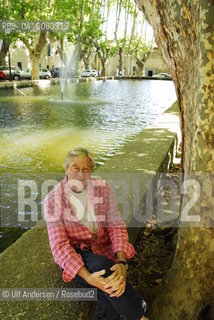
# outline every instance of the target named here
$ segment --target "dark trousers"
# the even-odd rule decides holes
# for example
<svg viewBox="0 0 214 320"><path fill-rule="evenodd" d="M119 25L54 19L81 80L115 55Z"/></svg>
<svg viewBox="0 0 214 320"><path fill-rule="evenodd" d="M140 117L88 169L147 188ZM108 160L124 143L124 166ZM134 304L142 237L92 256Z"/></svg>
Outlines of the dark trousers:
<svg viewBox="0 0 214 320"><path fill-rule="evenodd" d="M117 320L121 319L120 315L126 320L140 320L145 313L146 309L146 304L140 295L135 291L131 285L127 281L125 292L119 297L111 297L105 292L97 288L98 303L98 307L97 320ZM115 263L115 262L102 255L98 255L90 251L81 250L77 249L77 252L81 255L87 269L92 273L100 270L105 268L106 272L103 276L106 277L113 273L109 270ZM87 287L91 286L83 279L77 275L76 276L73 281L78 284L79 283Z"/></svg>

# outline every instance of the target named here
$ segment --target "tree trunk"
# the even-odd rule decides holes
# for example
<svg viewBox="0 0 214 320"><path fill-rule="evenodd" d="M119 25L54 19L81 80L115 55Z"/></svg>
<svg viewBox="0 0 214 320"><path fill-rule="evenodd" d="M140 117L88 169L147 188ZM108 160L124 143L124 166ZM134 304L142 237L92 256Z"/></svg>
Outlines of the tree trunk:
<svg viewBox="0 0 214 320"><path fill-rule="evenodd" d="M109 53L109 49L102 48L102 49L97 47L98 50L97 51L99 57L101 62L102 66L101 76L105 76L106 74L106 66L107 58Z"/></svg>
<svg viewBox="0 0 214 320"><path fill-rule="evenodd" d="M117 40L118 27L119 25L120 18L122 7L122 0L117 0L116 9L116 18L115 27L114 36L114 40Z"/></svg>
<svg viewBox="0 0 214 320"><path fill-rule="evenodd" d="M123 72L123 64L124 66L123 61L123 49L121 46L119 49L119 71Z"/></svg>
<svg viewBox="0 0 214 320"><path fill-rule="evenodd" d="M38 80L39 78L39 57L36 55L32 55L31 59L32 63L32 80Z"/></svg>
<svg viewBox="0 0 214 320"><path fill-rule="evenodd" d="M82 35L84 19L84 10L85 0L79 0L79 9L80 7L78 19L79 19L79 33L77 39L76 46L75 50L77 50L76 53L78 53L74 56L78 58L76 60L77 62L75 68L75 75L78 76L80 75L81 67L81 62L84 55L81 49L82 39Z"/></svg>
<svg viewBox="0 0 214 320"><path fill-rule="evenodd" d="M130 46L132 41L134 37L136 29L137 16L138 16L137 8L136 4L135 4L133 16L131 31L131 34L129 42L129 48Z"/></svg>
<svg viewBox="0 0 214 320"><path fill-rule="evenodd" d="M125 3L125 17L124 24L125 22L124 31L124 36L122 37L126 38L127 36L127 31L128 23L130 12L130 0L126 0Z"/></svg>
<svg viewBox="0 0 214 320"><path fill-rule="evenodd" d="M144 63L142 63L142 61L137 58L136 59L136 63L138 67L138 72L140 77L141 76L143 75L143 71Z"/></svg>
<svg viewBox="0 0 214 320"><path fill-rule="evenodd" d="M139 75L142 76L143 74L143 72L144 66L150 55L151 51L149 51L145 53L141 55L141 56L140 58L140 54L136 53L136 63L138 67L139 71Z"/></svg>
<svg viewBox="0 0 214 320"><path fill-rule="evenodd" d="M6 63L5 59L7 55L9 48L7 40L3 40L2 47L0 51L0 65L5 65Z"/></svg>
<svg viewBox="0 0 214 320"><path fill-rule="evenodd" d="M81 65L81 56L80 43L78 40L75 45L75 49L74 54L76 64L75 62L74 66L75 76L79 76L80 75Z"/></svg>
<svg viewBox="0 0 214 320"><path fill-rule="evenodd" d="M39 60L41 56L42 51L47 41L46 34L45 32L40 32L39 38L35 47L33 48L29 42L25 38L25 37L20 36L20 39L25 45L29 51L31 60L32 62L32 80L38 80L39 78Z"/></svg>
<svg viewBox="0 0 214 320"><path fill-rule="evenodd" d="M36 45L35 49L31 50L32 68L32 80L36 80L39 79L39 64L38 66L39 59L41 55L43 49L47 41L46 37L46 33L42 32L40 32L40 34L37 45Z"/></svg>
<svg viewBox="0 0 214 320"><path fill-rule="evenodd" d="M102 60L101 58L102 68L101 76L105 76L106 74L106 63L103 58Z"/></svg>
<svg viewBox="0 0 214 320"><path fill-rule="evenodd" d="M65 58L64 60L65 56L64 47L64 37L62 37L61 39L60 37L59 43L57 47L57 49L58 51L62 62L66 65L65 60L64 62Z"/></svg>
<svg viewBox="0 0 214 320"><path fill-rule="evenodd" d="M213 274L214 266L214 239L213 216L214 201L213 194L213 180L214 160L213 149L214 145L213 116L213 106L214 78L212 68L213 46L212 36L214 31L213 24L214 5L212 0L196 1L188 0L184 2L173 0L136 0L140 8L145 14L154 31L156 42L167 62L175 84L180 111L182 136L182 165L184 173L183 187L190 179L194 179L194 186L199 182L200 191L198 200L189 210L187 215L184 207L193 200L193 188L189 188L188 195L184 189L181 206L181 222L179 228L177 247L172 265L163 285L156 292L152 299L149 315L152 320L196 320L200 319L199 314L204 310L213 308L214 294L214 278ZM214 319L213 313L209 319Z"/></svg>
<svg viewBox="0 0 214 320"><path fill-rule="evenodd" d="M85 69L89 69L89 57L88 56L84 56L83 58L84 66L85 64Z"/></svg>

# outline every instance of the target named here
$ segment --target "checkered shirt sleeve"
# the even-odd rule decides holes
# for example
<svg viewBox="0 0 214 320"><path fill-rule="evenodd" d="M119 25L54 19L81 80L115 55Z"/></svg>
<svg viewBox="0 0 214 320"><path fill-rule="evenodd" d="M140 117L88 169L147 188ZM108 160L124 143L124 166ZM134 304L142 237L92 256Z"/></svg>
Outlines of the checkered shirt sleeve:
<svg viewBox="0 0 214 320"><path fill-rule="evenodd" d="M120 251L122 251L126 254L126 258L129 259L133 257L135 253L134 247L133 246L129 241L128 235L127 228L125 224L119 214L115 198L111 188L107 183L107 192L103 193L105 198L106 196L108 205L107 206L107 230L112 243L112 249L114 254L115 254Z"/></svg>
<svg viewBox="0 0 214 320"><path fill-rule="evenodd" d="M48 232L49 240L50 247L55 261L60 267L64 269L63 274L63 278L65 282L69 282L75 277L78 272L84 265L81 255L76 252L71 243L67 234L65 225L61 216L61 209L60 204L61 198L59 193L53 191L47 195L44 202L44 211L47 228ZM55 217L53 220L53 216Z"/></svg>

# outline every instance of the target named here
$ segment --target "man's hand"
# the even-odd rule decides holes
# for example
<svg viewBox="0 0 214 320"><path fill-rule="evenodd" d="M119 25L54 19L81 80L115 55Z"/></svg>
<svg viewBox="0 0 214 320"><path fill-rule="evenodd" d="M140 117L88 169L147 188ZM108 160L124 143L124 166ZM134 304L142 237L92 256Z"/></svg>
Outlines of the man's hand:
<svg viewBox="0 0 214 320"><path fill-rule="evenodd" d="M111 288L105 288L105 286L107 283L107 278L105 278L101 275L104 275L106 271L107 270L103 269L102 270L94 272L89 275L88 276L86 280L90 285L98 288L105 292L107 292L109 295L113 293L112 292Z"/></svg>
<svg viewBox="0 0 214 320"><path fill-rule="evenodd" d="M117 297L121 296L124 292L126 287L126 266L122 264L116 264L112 266L110 270L114 272L109 276L110 277L105 278L107 282L104 288L113 291L110 295L110 297Z"/></svg>

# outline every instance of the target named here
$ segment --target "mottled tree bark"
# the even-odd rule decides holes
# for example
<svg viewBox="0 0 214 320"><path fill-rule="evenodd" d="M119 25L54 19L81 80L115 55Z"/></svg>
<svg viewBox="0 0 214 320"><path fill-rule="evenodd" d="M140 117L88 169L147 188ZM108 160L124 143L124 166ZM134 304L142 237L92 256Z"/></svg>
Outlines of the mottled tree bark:
<svg viewBox="0 0 214 320"><path fill-rule="evenodd" d="M9 47L8 42L7 40L3 40L2 47L0 51L0 65L5 65L6 63L5 59L8 53Z"/></svg>
<svg viewBox="0 0 214 320"><path fill-rule="evenodd" d="M181 221L178 236L178 241L175 256L171 267L163 285L157 291L153 298L149 315L151 320L198 320L202 310L209 305L209 309L213 311L214 291L214 223L213 215L214 201L213 192L214 146L214 77L212 60L214 50L213 46L214 42L213 38L214 30L213 24L214 10L214 4L212 0L205 0L201 1L191 0L184 1L180 0L136 0L139 7L144 13L153 28L156 42L167 62L175 84L180 111L182 136L182 166L184 173L184 184L190 178L199 182L200 196L196 203L190 207L186 215L184 208L196 192L190 187L188 194L184 194L181 200ZM209 319L214 319L214 315L210 313ZM197 182L193 182L195 187Z"/></svg>
<svg viewBox="0 0 214 320"><path fill-rule="evenodd" d="M84 64L85 68L85 69L89 69L89 57L88 56L84 56L83 59Z"/></svg>
<svg viewBox="0 0 214 320"><path fill-rule="evenodd" d="M123 56L123 49L121 46L119 49L119 71L123 72L124 65Z"/></svg>
<svg viewBox="0 0 214 320"><path fill-rule="evenodd" d="M139 53L139 55L136 55L136 63L138 67L139 71L139 75L142 76L143 76L143 72L144 66L150 55L151 51L146 52L148 53L142 54L141 57Z"/></svg>
<svg viewBox="0 0 214 320"><path fill-rule="evenodd" d="M64 46L64 37L61 37L59 41L59 43L57 47L57 49L58 51L62 62L66 65L67 57L65 57Z"/></svg>
<svg viewBox="0 0 214 320"><path fill-rule="evenodd" d="M103 60L101 60L102 67L101 76L105 76L106 74L106 62Z"/></svg>
<svg viewBox="0 0 214 320"><path fill-rule="evenodd" d="M32 63L32 80L36 80L39 79L39 60L43 49L47 41L47 37L45 32L40 32L39 38L37 43L34 48L31 44L29 44L28 40L23 37L20 37L20 39L25 45L28 49L30 54L30 56Z"/></svg>
<svg viewBox="0 0 214 320"><path fill-rule="evenodd" d="M99 57L101 61L102 68L102 72L101 75L104 76L106 75L106 64L108 59L109 53L109 48L99 48L97 44L96 48L97 46L97 52Z"/></svg>
<svg viewBox="0 0 214 320"><path fill-rule="evenodd" d="M76 58L76 63L74 64L75 76L79 76L81 71L81 47L80 49L81 44L79 40L77 40L77 42L75 44L75 48L74 55Z"/></svg>
<svg viewBox="0 0 214 320"><path fill-rule="evenodd" d="M38 80L40 78L39 75L39 56L36 54L31 54L30 57L31 55L32 67L32 78L30 79L34 80Z"/></svg>

